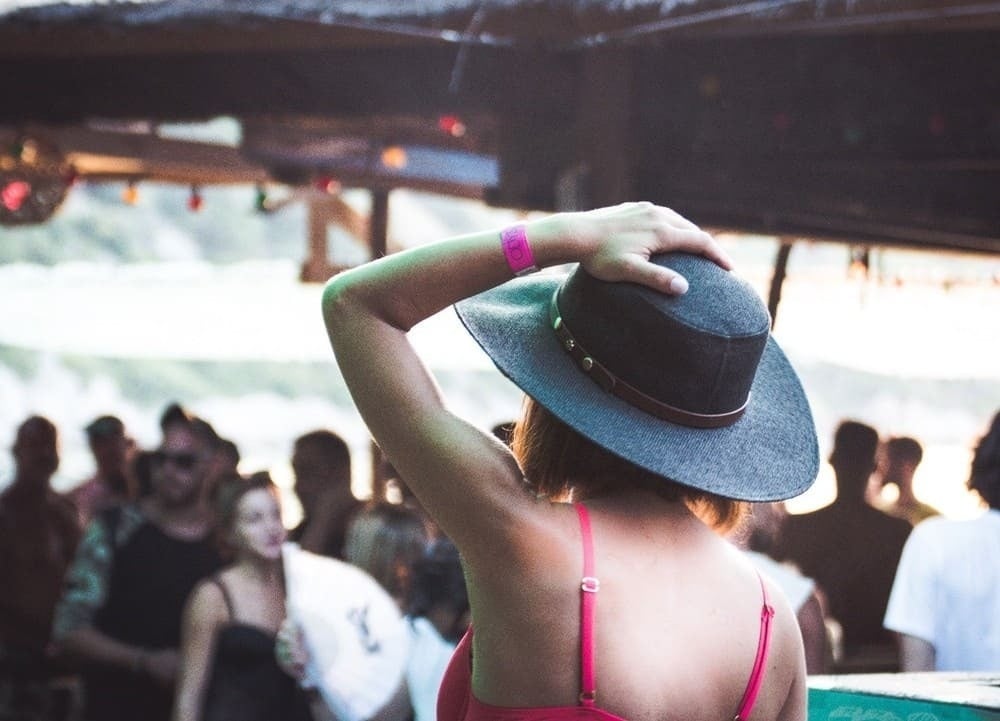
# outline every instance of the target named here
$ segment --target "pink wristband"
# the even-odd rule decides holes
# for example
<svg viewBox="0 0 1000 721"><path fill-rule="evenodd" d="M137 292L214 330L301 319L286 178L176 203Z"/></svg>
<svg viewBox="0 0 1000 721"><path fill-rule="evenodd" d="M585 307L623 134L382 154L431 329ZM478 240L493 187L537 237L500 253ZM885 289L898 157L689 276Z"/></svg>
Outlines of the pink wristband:
<svg viewBox="0 0 1000 721"><path fill-rule="evenodd" d="M521 276L540 270L535 263L526 233L526 228L524 224L516 224L503 229L500 234L502 249L508 265L515 276Z"/></svg>

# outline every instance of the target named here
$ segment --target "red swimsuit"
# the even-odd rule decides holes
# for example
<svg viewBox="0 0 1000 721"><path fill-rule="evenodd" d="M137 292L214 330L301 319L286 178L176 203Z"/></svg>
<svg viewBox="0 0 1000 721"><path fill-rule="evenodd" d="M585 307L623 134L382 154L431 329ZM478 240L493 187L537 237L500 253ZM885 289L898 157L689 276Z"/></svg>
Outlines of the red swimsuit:
<svg viewBox="0 0 1000 721"><path fill-rule="evenodd" d="M594 607L600 583L594 574L593 540L587 509L581 504L576 504L583 541L584 563L584 576L581 583L581 692L579 705L563 707L517 708L500 707L480 702L471 691L472 628L468 631L458 645L443 678L438 699L438 721L624 721L619 717L595 706L594 650ZM751 713L763 680L770 637L770 622L775 612L768 602L766 590L761 580L763 599L760 632L755 661L745 692L734 721L745 721Z"/></svg>

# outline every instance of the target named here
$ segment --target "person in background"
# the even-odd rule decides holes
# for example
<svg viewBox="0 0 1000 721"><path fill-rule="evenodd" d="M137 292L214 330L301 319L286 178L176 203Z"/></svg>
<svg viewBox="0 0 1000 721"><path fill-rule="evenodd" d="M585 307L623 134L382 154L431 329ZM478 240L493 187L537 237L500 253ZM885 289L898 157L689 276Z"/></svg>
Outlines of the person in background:
<svg viewBox="0 0 1000 721"><path fill-rule="evenodd" d="M341 437L329 430L317 429L295 439L291 461L294 474L294 489L303 509L303 520L290 534L290 539L298 543L304 550L344 560L344 546L348 523L352 517L364 504L353 495L351 488L352 470L350 452L346 443Z"/></svg>
<svg viewBox="0 0 1000 721"><path fill-rule="evenodd" d="M90 450L94 459L96 468L93 476L70 491L69 496L78 508L82 526L86 525L98 512L112 505L119 505L135 499L138 494L129 467L136 450L135 442L127 433L123 423L117 416L104 415L97 418L84 428Z"/></svg>
<svg viewBox="0 0 1000 721"><path fill-rule="evenodd" d="M827 673L832 653L824 610L824 602L814 580L805 576L790 564L778 562L772 556L775 540L787 515L779 504L760 503L754 505L749 519L732 534L731 538L737 546L742 548L758 569L773 580L785 594L796 615L802 635L808 675Z"/></svg>
<svg viewBox="0 0 1000 721"><path fill-rule="evenodd" d="M1000 509L1000 413L997 413L975 448L967 487L979 495L986 507L983 515L971 520L951 520L939 517L930 518L915 528L908 539L898 566L885 618L885 627L899 634L901 666L904 671L997 671L1000 667Z"/></svg>
<svg viewBox="0 0 1000 721"><path fill-rule="evenodd" d="M156 450L139 449L133 454L129 466L129 474L134 480L137 493L137 500L148 497L152 492L152 484L153 468L156 458Z"/></svg>
<svg viewBox="0 0 1000 721"><path fill-rule="evenodd" d="M432 519L422 507L419 500L400 477L398 473L379 451L378 476L383 488L382 499L394 504L399 504L417 514L424 523L428 542L432 543L441 535L440 530Z"/></svg>
<svg viewBox="0 0 1000 721"><path fill-rule="evenodd" d="M376 580L403 609L408 595L413 563L424 555L429 541L427 529L422 516L416 511L406 506L384 502L366 504L351 519L348 525L344 547L344 560L364 570Z"/></svg>
<svg viewBox="0 0 1000 721"><path fill-rule="evenodd" d="M41 719L51 704L49 678L57 671L48 649L52 619L65 571L72 558L81 534L76 509L70 500L52 489L49 483L59 464L58 434L56 427L46 418L36 415L28 418L18 427L12 450L15 470L12 482L0 495L0 708L20 719Z"/></svg>
<svg viewBox="0 0 1000 721"><path fill-rule="evenodd" d="M220 437L216 445L216 449L214 461L216 468L215 475L219 478L232 477L239 475L238 468L241 459L241 455L237 444L230 439Z"/></svg>
<svg viewBox="0 0 1000 721"><path fill-rule="evenodd" d="M198 436L207 439L209 451L208 463L202 487L206 505L211 505L210 500L213 496L216 484L223 479L238 476L238 466L240 459L238 447L234 442L219 435L213 425L201 417L189 414L180 404L175 402L168 405L160 417L160 427L164 432L175 424L183 425L189 421L195 425Z"/></svg>
<svg viewBox="0 0 1000 721"><path fill-rule="evenodd" d="M244 479L236 476L222 479L216 489L214 503L220 540L231 565L199 583L189 598L184 612L180 672L173 721L311 721L311 701L296 680L278 666L275 653L276 634L286 616L284 579L282 569L282 545L286 540L277 489L266 472Z"/></svg>
<svg viewBox="0 0 1000 721"><path fill-rule="evenodd" d="M410 652L406 672L406 682L414 721L436 721L436 706L442 678L458 643L469 627L470 615L468 596L458 551L448 538L440 537L412 564L412 577L405 609L411 632Z"/></svg>
<svg viewBox="0 0 1000 721"><path fill-rule="evenodd" d="M879 495L883 486L894 485L898 490L898 496L894 502L887 504L881 501L881 495L876 496L876 507L889 514L907 521L913 526L926 519L939 514L937 509L917 498L913 488L913 480L915 472L923 457L923 448L916 439L909 437L891 437L882 444L879 454L877 471L873 478L878 484Z"/></svg>
<svg viewBox="0 0 1000 721"><path fill-rule="evenodd" d="M221 561L213 539L213 521L202 492L211 457L213 438L205 430L207 424L173 406L169 423L164 425L163 440L151 459L151 493L134 504L109 508L98 514L88 526L67 575L65 589L56 610L52 634L63 657L80 669L83 679L85 721L167 721L171 713L177 669L182 607L194 584L220 567Z"/></svg>
<svg viewBox="0 0 1000 721"><path fill-rule="evenodd" d="M211 456L204 486L203 491L209 505L212 505L212 500L215 496L216 487L225 480L240 478L238 467L240 456L237 444L229 439L223 438L217 435L213 427L212 431L215 438L212 448Z"/></svg>
<svg viewBox="0 0 1000 721"><path fill-rule="evenodd" d="M426 509L461 552L474 625L459 644L442 680L437 717L440 721L467 719L617 718L644 721L669 716L694 721L740 718L802 720L806 714L805 666L798 624L784 597L720 534L740 518L744 500L778 500L800 494L814 481L819 460L812 416L796 375L769 334L770 317L755 290L727 270L730 262L713 238L673 211L648 203L627 203L616 207L540 218L496 232L477 232L386 256L333 277L323 292L323 315L339 368L372 436ZM528 395L510 447L448 410L438 386L406 336L410 328L453 304L470 332L501 370ZM570 274L527 273L577 262Z"/></svg>
<svg viewBox="0 0 1000 721"><path fill-rule="evenodd" d="M857 421L845 420L837 427L829 460L836 476L837 496L833 503L814 512L787 516L773 552L777 559L794 563L804 575L815 579L829 604L828 612L843 628L843 655L839 672L891 671L897 669L897 651L894 637L881 627L896 566L911 527L909 523L874 509L865 499L868 481L875 468L879 438L875 428Z"/></svg>

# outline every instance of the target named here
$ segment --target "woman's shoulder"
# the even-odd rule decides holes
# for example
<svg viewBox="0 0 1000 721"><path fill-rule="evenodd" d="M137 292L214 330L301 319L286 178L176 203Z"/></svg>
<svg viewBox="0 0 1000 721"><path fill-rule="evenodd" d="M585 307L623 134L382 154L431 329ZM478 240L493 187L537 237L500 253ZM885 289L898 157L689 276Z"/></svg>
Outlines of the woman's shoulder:
<svg viewBox="0 0 1000 721"><path fill-rule="evenodd" d="M222 586L221 573L206 577L195 585L187 600L186 611L188 618L203 624L207 623L222 622L228 619L228 606L225 588Z"/></svg>

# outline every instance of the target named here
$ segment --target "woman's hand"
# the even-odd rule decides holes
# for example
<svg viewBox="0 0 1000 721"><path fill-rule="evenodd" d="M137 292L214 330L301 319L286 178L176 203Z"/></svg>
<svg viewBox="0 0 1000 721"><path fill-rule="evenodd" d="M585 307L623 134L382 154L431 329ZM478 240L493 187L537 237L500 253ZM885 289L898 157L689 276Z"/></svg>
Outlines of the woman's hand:
<svg viewBox="0 0 1000 721"><path fill-rule="evenodd" d="M703 255L727 270L732 268L732 261L713 237L673 210L646 202L633 202L584 212L558 215L539 221L541 233L556 232L572 239L581 255L580 262L591 275L606 281L628 281L642 284L666 293L679 294L687 291L687 281L675 271L648 262L652 255L675 251Z"/></svg>
<svg viewBox="0 0 1000 721"><path fill-rule="evenodd" d="M275 652L276 659L280 668L300 683L306 678L306 668L309 658L308 650L300 627L290 618L286 618L282 624L276 637Z"/></svg>

